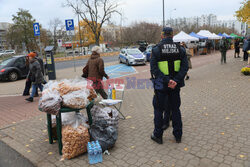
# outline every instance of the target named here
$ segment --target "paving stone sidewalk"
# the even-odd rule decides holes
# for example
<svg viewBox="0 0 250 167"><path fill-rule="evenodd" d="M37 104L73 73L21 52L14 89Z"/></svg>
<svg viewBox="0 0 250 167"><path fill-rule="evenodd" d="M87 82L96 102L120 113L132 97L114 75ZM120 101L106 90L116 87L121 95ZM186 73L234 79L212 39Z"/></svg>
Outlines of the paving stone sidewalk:
<svg viewBox="0 0 250 167"><path fill-rule="evenodd" d="M159 145L151 141L150 136L153 129L153 112L152 103L153 89L142 90L138 89L132 89L126 90L122 111L129 119L119 121L119 133L117 142L114 148L110 150L111 156L104 155L103 163L91 166L122 166L126 167L137 166L141 166L145 167L150 166L185 167L250 167L250 130L249 126L250 118L249 106L250 90L249 86L250 82L250 77L240 74L240 69L246 64L238 59L229 59L228 64L222 65L218 62L190 70L190 78L181 92L182 100L182 105L181 109L182 113L184 129L183 139L181 144L176 144L172 135L172 128L169 128L164 134L163 140L164 144ZM44 113L32 119L14 124L10 127L6 127L0 130L0 140L1 140L16 150L37 166L45 167L54 166L89 166L86 154L80 156L71 160L60 161L57 144L49 145L46 127L46 118ZM139 78L145 77L148 78L150 74L138 74Z"/></svg>

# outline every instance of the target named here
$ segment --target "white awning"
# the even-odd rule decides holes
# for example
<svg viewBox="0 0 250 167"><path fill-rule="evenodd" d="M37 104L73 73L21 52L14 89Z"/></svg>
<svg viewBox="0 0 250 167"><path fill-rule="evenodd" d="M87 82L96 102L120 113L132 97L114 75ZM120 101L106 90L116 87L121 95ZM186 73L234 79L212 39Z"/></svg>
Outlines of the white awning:
<svg viewBox="0 0 250 167"><path fill-rule="evenodd" d="M173 41L176 42L186 42L195 41L199 41L199 39L195 37L191 36L186 33L182 31L180 32L176 35L173 37Z"/></svg>

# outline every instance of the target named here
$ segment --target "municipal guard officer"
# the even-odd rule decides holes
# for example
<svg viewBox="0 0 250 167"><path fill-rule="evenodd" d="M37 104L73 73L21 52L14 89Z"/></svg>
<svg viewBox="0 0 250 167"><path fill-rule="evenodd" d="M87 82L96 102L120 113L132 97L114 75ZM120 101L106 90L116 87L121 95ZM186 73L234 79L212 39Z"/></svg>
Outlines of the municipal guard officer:
<svg viewBox="0 0 250 167"><path fill-rule="evenodd" d="M180 108L181 103L180 94L180 88L184 86L184 79L186 74L188 70L188 62L186 54L185 49L178 44L173 42L173 29L169 27L162 28L163 29L161 42L155 46L152 50L152 55L150 63L151 69L152 81L154 85L155 93L153 98L154 116L154 123L155 127L153 132L151 136L151 139L159 144L162 144L163 126L164 123L163 118L163 111L168 112L171 110L172 114L173 136L174 135L177 143L181 143L182 131L182 122ZM163 106L168 106L167 108Z"/></svg>

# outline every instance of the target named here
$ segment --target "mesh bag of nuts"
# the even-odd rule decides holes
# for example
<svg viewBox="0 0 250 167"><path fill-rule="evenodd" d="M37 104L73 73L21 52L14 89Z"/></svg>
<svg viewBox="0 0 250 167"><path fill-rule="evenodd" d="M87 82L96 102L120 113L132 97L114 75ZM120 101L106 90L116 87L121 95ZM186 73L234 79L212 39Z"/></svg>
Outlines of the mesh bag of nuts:
<svg viewBox="0 0 250 167"><path fill-rule="evenodd" d="M63 155L63 159L71 159L86 152L87 152L87 145L90 140L90 138L88 130L88 125L86 125L86 120L82 115L77 113L75 116L75 122L72 124L63 126L62 131L62 141L63 147L62 151Z"/></svg>
<svg viewBox="0 0 250 167"><path fill-rule="evenodd" d="M45 113L56 115L58 114L60 109L61 109L61 105L62 99L57 91L50 91L46 90L41 94L43 94L39 101L39 108L43 109L42 110L42 112L47 112Z"/></svg>

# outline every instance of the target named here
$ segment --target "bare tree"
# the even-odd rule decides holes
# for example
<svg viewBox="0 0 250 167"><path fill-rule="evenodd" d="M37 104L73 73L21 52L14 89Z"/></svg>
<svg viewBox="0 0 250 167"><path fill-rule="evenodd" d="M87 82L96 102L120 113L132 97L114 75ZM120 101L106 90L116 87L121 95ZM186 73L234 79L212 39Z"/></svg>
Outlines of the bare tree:
<svg viewBox="0 0 250 167"><path fill-rule="evenodd" d="M58 33L57 35L58 30L62 29L62 25L63 25L62 21L58 18L53 18L55 19L50 20L49 24L51 32L53 36L54 49L56 50L57 49L57 45Z"/></svg>
<svg viewBox="0 0 250 167"><path fill-rule="evenodd" d="M74 10L75 14L80 15L81 18L85 21L86 21L95 36L96 44L99 45L100 37L101 33L101 29L104 23L110 20L113 14L118 13L116 14L120 14L121 13L117 10L118 6L118 2L117 4L116 1L110 0L66 0L66 6L70 7Z"/></svg>

